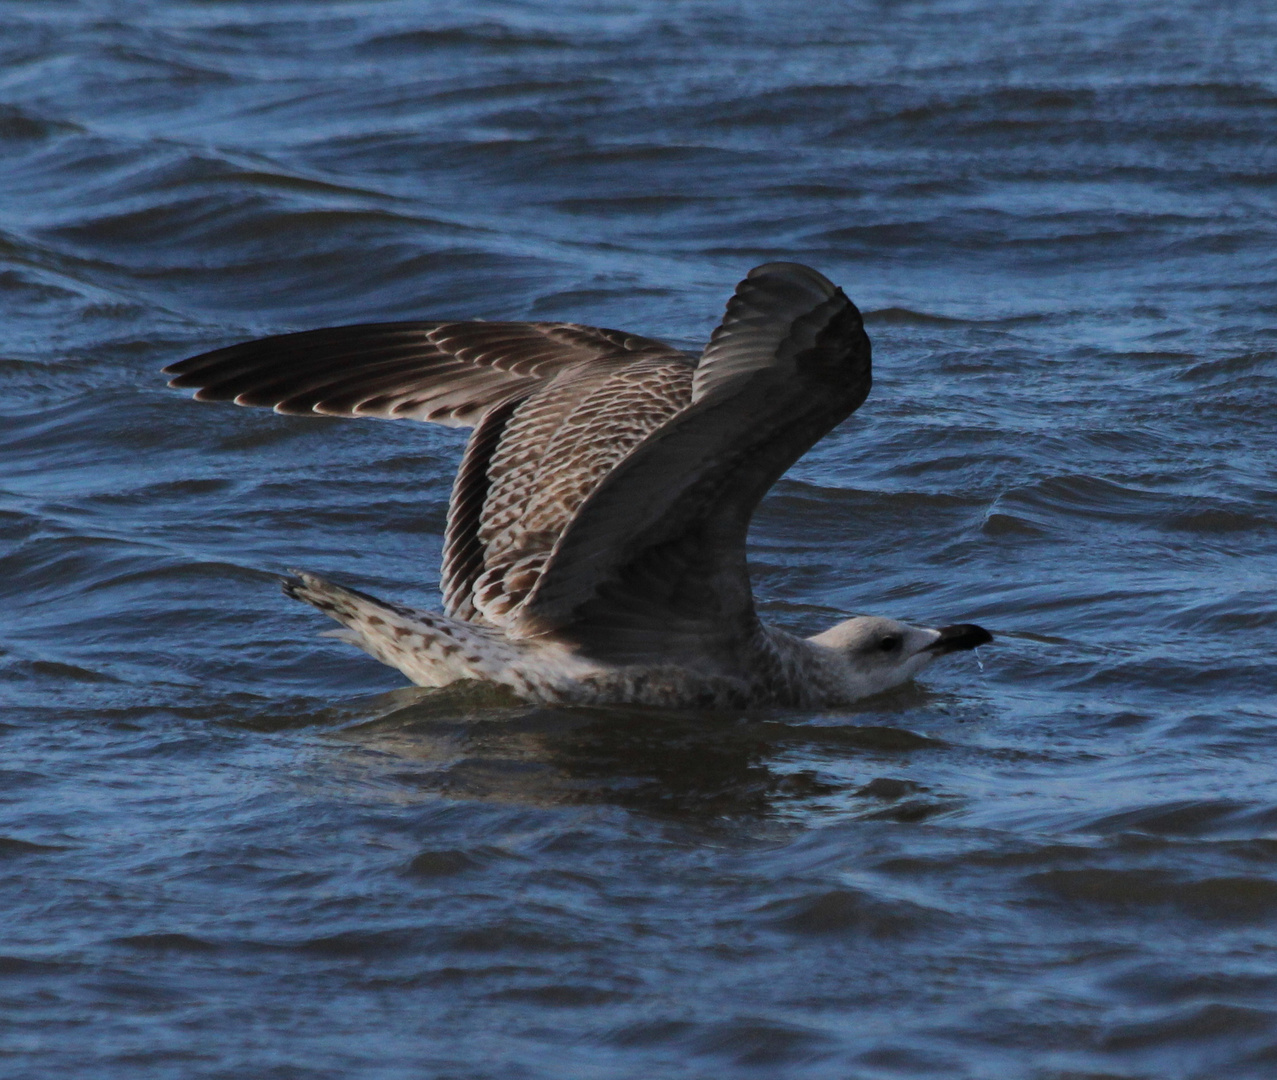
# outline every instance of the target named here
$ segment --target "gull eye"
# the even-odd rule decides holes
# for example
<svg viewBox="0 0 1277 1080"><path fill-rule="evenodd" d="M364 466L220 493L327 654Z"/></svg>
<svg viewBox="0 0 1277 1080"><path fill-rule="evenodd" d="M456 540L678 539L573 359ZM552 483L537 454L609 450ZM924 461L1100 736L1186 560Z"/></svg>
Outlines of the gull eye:
<svg viewBox="0 0 1277 1080"><path fill-rule="evenodd" d="M898 635L887 635L880 639L878 643L879 650L885 653L895 652L902 646L902 638Z"/></svg>

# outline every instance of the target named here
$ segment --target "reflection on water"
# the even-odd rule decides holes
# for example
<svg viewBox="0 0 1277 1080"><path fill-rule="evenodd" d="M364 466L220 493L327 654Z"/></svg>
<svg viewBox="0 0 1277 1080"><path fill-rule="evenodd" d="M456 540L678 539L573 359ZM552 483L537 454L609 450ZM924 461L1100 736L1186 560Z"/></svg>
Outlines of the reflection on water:
<svg viewBox="0 0 1277 1080"><path fill-rule="evenodd" d="M489 799L537 806L597 802L693 821L745 816L764 817L793 802L810 812L836 805L846 812L848 798L862 799L864 814L916 819L927 815L927 805L915 797L883 814L883 809L920 789L909 782L878 777L855 788L851 781L800 764L826 756L836 756L841 768L861 756L864 768L894 760L906 765L910 754L944 747L944 741L901 728L845 722L832 726L797 716L790 722L773 714L678 712L623 707L552 709L508 701L497 704L501 692L470 685L452 688L397 691L365 703L373 718L343 727L333 736L394 759L394 765L379 763L379 771L406 787L460 799ZM901 715L920 720L928 695L915 687L893 694Z"/></svg>

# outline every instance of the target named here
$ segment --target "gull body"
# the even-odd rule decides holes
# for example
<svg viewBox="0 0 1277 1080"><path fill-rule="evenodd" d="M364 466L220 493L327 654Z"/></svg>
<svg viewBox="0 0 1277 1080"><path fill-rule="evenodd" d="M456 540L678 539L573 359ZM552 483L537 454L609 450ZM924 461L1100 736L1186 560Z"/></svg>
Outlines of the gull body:
<svg viewBox="0 0 1277 1080"><path fill-rule="evenodd" d="M759 620L745 560L746 530L757 503L790 464L862 403L870 388L870 345L855 305L821 274L798 263L772 263L756 268L738 285L721 323L699 356L626 332L565 323L417 322L339 327L261 339L190 358L167 368L173 386L198 388L196 398L270 407L281 413L403 418L474 427L452 492L444 552L442 613L409 608L298 571L284 582L285 593L320 609L343 625L334 633L427 687L475 679L500 685L528 700L556 703L631 703L683 707L767 704L818 706L850 703L908 681L941 655L989 642L989 632L968 623L933 630L878 617L855 617L803 639Z"/></svg>

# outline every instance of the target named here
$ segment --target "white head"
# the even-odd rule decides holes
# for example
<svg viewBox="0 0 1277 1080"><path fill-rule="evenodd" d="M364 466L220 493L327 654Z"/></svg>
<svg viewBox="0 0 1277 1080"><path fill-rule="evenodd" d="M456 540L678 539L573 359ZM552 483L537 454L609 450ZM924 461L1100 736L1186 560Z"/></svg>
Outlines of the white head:
<svg viewBox="0 0 1277 1080"><path fill-rule="evenodd" d="M959 624L936 629L913 626L885 618L864 616L847 620L808 640L824 648L831 675L841 683L848 701L881 692L910 680L935 659L950 652L974 648L992 641L992 635L981 627L971 624Z"/></svg>

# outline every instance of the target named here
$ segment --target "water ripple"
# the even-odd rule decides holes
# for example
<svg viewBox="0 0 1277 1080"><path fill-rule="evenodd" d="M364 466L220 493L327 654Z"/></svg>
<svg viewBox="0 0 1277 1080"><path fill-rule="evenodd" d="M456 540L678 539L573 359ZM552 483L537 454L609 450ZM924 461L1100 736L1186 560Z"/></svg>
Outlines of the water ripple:
<svg viewBox="0 0 1277 1080"><path fill-rule="evenodd" d="M0 702L0 886L7 921L0 976L6 1054L31 1076L522 1076L1269 1076L1276 1044L1266 952L1277 904L1273 744L1274 556L1273 106L1277 27L1267 10L1097 4L729 5L442 4L43 4L14 0L0 12ZM535 709L476 686L422 691L330 638L277 592L274 573L297 564L412 603L432 606L458 433L400 424L347 424L199 405L163 388L161 365L243 338L325 324L427 317L572 319L633 329L697 349L743 271L774 258L808 261L847 287L874 338L876 385L867 405L776 485L753 523L750 564L765 617L808 634L853 611L990 625L996 645L934 667L921 683L843 711L721 714Z"/></svg>

